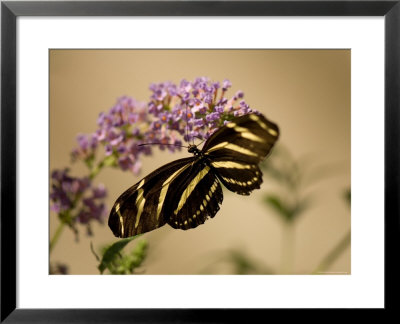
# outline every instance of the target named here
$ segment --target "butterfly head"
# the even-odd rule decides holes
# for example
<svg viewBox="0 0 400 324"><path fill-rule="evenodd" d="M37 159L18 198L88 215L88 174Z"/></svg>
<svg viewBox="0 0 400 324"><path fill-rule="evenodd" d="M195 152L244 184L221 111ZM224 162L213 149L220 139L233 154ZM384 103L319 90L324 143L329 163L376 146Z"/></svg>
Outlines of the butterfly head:
<svg viewBox="0 0 400 324"><path fill-rule="evenodd" d="M188 148L188 152L194 154L196 156L200 155L201 153L199 149L198 149L196 145L194 145L190 144Z"/></svg>

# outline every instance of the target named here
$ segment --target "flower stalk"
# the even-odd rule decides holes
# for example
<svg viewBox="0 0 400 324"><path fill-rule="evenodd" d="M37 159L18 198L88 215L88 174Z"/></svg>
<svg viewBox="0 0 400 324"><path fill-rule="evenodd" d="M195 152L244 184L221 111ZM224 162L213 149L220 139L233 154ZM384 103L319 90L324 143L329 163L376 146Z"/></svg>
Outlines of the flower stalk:
<svg viewBox="0 0 400 324"><path fill-rule="evenodd" d="M50 241L49 248L49 252L51 253L54 247L58 241L65 226L65 224L64 222L60 222L51 240Z"/></svg>

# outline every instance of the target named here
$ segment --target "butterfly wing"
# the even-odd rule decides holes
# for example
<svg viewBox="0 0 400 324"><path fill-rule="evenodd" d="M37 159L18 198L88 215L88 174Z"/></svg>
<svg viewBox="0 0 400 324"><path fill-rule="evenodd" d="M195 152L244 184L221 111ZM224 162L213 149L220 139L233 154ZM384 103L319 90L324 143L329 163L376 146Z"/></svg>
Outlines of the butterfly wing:
<svg viewBox="0 0 400 324"><path fill-rule="evenodd" d="M249 164L219 159L219 160L211 162L211 166L214 168L215 172L220 180L224 185L229 190L241 195L248 195L255 189L259 189L263 181L262 178L262 172L256 164Z"/></svg>
<svg viewBox="0 0 400 324"><path fill-rule="evenodd" d="M166 224L168 220L168 215L165 202L168 193L172 191L173 183L185 170L189 169L194 162L195 157L190 157L177 160L165 165L151 173L126 191L117 199L110 213L109 217L108 224L115 236L123 238L132 236L153 230Z"/></svg>
<svg viewBox="0 0 400 324"><path fill-rule="evenodd" d="M205 163L205 159L198 159L191 167L187 169L175 179L173 185L174 189L167 198L167 204L169 208L168 213L170 215L168 224L174 228L185 229L194 228L204 223L209 217L213 218L219 210L219 206L222 202L223 198L222 188L212 168Z"/></svg>
<svg viewBox="0 0 400 324"><path fill-rule="evenodd" d="M205 156L209 158L211 167L213 168L215 173L227 189L239 194L248 195L252 190L260 188L262 181L262 173L257 164L268 155L279 136L279 130L277 125L268 120L263 115L249 114L234 119L229 123L217 130L206 142L202 150Z"/></svg>

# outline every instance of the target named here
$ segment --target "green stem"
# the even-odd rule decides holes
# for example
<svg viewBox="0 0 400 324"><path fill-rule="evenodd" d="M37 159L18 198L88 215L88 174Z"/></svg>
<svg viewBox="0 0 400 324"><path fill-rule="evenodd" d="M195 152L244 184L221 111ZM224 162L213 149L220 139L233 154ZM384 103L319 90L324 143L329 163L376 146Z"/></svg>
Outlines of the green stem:
<svg viewBox="0 0 400 324"><path fill-rule="evenodd" d="M104 160L103 160L99 162L95 167L91 169L89 176L89 177L92 181L94 177L98 175L98 174L101 170L104 165Z"/></svg>
<svg viewBox="0 0 400 324"><path fill-rule="evenodd" d="M346 248L350 245L351 241L351 231L349 230L348 232L342 239L329 253L322 261L312 273L315 274L320 274L324 272L331 266Z"/></svg>
<svg viewBox="0 0 400 324"><path fill-rule="evenodd" d="M294 248L294 228L293 224L295 224L291 221L286 221L283 228L282 239L282 245L281 254L282 252L281 261L281 272L284 274L289 274L291 273L293 268Z"/></svg>
<svg viewBox="0 0 400 324"><path fill-rule="evenodd" d="M98 164L91 168L89 175L89 177L92 181L95 176L97 176L104 166L105 166L111 161L110 157L106 157L105 159L101 160ZM49 248L50 253L58 241L61 234L67 222L61 221L54 235L50 241ZM77 203L80 199L82 195L83 194L78 194L75 198L72 204L72 205L71 209L67 211L67 215L74 209ZM73 217L69 217L71 222L72 221L77 217L77 215ZM90 163L88 166L89 166L90 169Z"/></svg>
<svg viewBox="0 0 400 324"><path fill-rule="evenodd" d="M112 155L110 155L102 160L90 170L90 172L89 177L92 181L94 177L97 176L102 169L103 167L112 165L115 163L116 159L116 157Z"/></svg>
<svg viewBox="0 0 400 324"><path fill-rule="evenodd" d="M56 231L51 240L50 239L49 251L51 254L51 252L58 240L64 228L65 223L63 222L61 222L58 226Z"/></svg>

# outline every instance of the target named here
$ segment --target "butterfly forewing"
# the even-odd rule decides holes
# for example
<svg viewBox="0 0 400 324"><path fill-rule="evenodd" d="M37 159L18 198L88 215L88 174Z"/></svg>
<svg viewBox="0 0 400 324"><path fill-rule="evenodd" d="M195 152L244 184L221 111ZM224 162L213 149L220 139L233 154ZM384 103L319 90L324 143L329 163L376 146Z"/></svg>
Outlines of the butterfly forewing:
<svg viewBox="0 0 400 324"><path fill-rule="evenodd" d="M250 164L258 164L261 160L267 156L279 136L279 130L276 124L269 121L262 115L250 114L236 118L216 131L207 141L203 147L202 152L214 161L219 159L235 161L239 161Z"/></svg>
<svg viewBox="0 0 400 324"><path fill-rule="evenodd" d="M186 170L174 181L175 189L168 198L167 202L170 216L168 223L174 228L187 229L194 228L203 223L210 217L214 217L218 211L223 199L222 189L216 176L212 168L206 163L205 159L199 159L190 169Z"/></svg>
<svg viewBox="0 0 400 324"><path fill-rule="evenodd" d="M168 220L168 216L165 211L165 200L168 192L172 191L174 179L191 166L195 158L191 157L174 161L156 170L127 190L118 198L113 207L110 214L108 223L115 236L120 237L127 237L147 232L153 230L166 224Z"/></svg>

